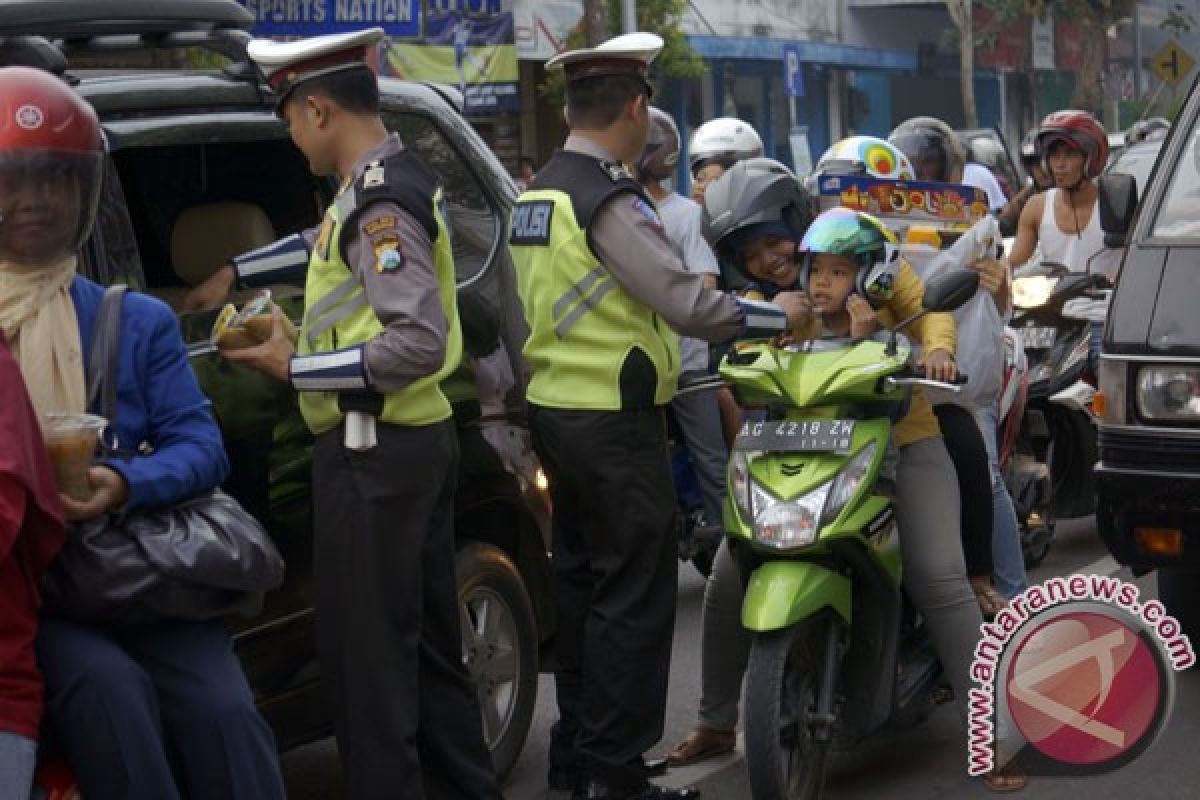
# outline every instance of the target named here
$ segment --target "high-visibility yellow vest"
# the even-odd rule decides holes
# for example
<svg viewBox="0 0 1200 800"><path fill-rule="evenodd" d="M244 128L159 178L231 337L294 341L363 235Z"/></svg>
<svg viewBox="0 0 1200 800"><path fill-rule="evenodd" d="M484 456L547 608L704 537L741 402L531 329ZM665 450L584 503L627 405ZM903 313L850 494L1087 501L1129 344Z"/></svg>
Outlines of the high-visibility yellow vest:
<svg viewBox="0 0 1200 800"><path fill-rule="evenodd" d="M510 219L509 244L518 279L518 289L530 329L523 353L533 372L526 394L531 403L552 408L606 410L668 404L675 391L680 365L677 335L654 310L624 290L601 263L591 247L589 227L595 212L607 202L643 202L651 214L655 205L622 167L579 153L560 150L540 172L531 187L518 198ZM660 265L646 263L646 269L662 269Z"/></svg>
<svg viewBox="0 0 1200 800"><path fill-rule="evenodd" d="M456 280L450 239L441 210L441 192L431 171L407 153L399 153L370 166L358 182L346 186L327 210L322 232L310 258L305 291L306 311L298 342L299 355L331 351L367 342L384 329L368 302L361 281L344 259L343 231L353 234L358 212L377 199L389 199L414 216L431 237L441 307L448 324L446 354L442 366L434 373L417 379L403 389L383 395L379 420L398 425L427 425L450 418L451 408L439 384L455 370L461 358L462 342L456 302ZM317 435L338 425L344 415L338 404L338 391L305 391L300 393L300 409L309 428Z"/></svg>

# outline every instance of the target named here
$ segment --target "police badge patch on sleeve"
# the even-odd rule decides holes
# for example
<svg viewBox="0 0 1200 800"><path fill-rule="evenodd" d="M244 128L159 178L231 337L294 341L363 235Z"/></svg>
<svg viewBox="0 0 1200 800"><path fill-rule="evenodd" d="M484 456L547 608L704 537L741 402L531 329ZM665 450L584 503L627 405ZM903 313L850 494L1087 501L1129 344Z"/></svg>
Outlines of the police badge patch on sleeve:
<svg viewBox="0 0 1200 800"><path fill-rule="evenodd" d="M654 227L661 230L663 226L661 219L655 210L640 197L635 197L632 203L634 210L646 218L649 223Z"/></svg>
<svg viewBox="0 0 1200 800"><path fill-rule="evenodd" d="M405 265L406 261L402 251L400 240L393 230L371 238L371 243L376 255L376 271L380 273L389 273L397 271Z"/></svg>

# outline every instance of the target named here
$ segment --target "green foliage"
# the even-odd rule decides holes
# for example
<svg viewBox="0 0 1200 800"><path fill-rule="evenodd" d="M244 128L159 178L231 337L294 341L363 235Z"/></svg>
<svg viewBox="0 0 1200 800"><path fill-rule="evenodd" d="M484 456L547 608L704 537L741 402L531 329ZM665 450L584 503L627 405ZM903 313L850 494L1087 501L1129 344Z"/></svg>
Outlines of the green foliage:
<svg viewBox="0 0 1200 800"><path fill-rule="evenodd" d="M977 32L976 41L979 46L994 45L996 34L1020 15L1043 17L1048 14L1056 19L1069 20L1079 27L1082 47L1082 66L1078 72L1075 91L1071 102L1076 107L1098 110L1102 102L1100 81L1103 70L1103 47L1107 29L1115 23L1131 14L1137 0L977 0L978 4L987 8L996 15L986 31Z"/></svg>
<svg viewBox="0 0 1200 800"><path fill-rule="evenodd" d="M705 65L697 53L693 50L679 26L688 0L637 0L637 24L639 30L657 33L664 41L664 47L652 66L652 84L667 78L694 78L705 74ZM564 98L564 80L561 72L556 71L547 75L539 90L551 103L561 105ZM607 3L608 35L615 36L622 32L622 0L599 0ZM575 49L587 46L582 22L568 35L566 49Z"/></svg>
<svg viewBox="0 0 1200 800"><path fill-rule="evenodd" d="M1180 3L1176 2L1167 12L1165 18L1160 24L1160 28L1177 37L1191 32L1197 25L1197 19Z"/></svg>

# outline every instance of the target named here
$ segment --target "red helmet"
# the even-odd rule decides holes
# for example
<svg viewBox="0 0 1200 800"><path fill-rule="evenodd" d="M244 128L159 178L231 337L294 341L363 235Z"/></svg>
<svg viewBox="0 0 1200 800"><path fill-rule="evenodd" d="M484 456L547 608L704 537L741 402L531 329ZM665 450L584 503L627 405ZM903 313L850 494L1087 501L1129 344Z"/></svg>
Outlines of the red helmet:
<svg viewBox="0 0 1200 800"><path fill-rule="evenodd" d="M1044 165L1050 146L1056 141L1062 141L1085 154L1084 174L1089 178L1096 178L1102 173L1107 163L1109 152L1107 134L1103 127L1090 112L1078 110L1064 110L1051 113L1043 119L1036 136L1037 148Z"/></svg>
<svg viewBox="0 0 1200 800"><path fill-rule="evenodd" d="M670 115L658 108L651 106L649 132L646 144L637 167L640 179L666 180L674 174L679 158L681 138L676 124Z"/></svg>
<svg viewBox="0 0 1200 800"><path fill-rule="evenodd" d="M92 229L99 195L104 146L97 117L91 107L61 79L41 70L24 67L0 68L0 259L33 265L48 265L76 253Z"/></svg>

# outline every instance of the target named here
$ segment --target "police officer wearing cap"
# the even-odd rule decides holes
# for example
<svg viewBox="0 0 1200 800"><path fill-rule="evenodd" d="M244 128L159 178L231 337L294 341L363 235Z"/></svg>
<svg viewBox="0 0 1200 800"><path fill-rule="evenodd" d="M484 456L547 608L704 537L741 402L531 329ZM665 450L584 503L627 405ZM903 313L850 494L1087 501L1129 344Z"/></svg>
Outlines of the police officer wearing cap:
<svg viewBox="0 0 1200 800"><path fill-rule="evenodd" d="M695 790L668 790L649 784L642 754L662 736L676 597L674 505L662 410L675 391L680 362L676 332L711 340L774 336L803 314L796 295L780 295L775 304L745 302L706 287L702 275L685 271L665 234L652 200L621 164L637 163L647 139L651 90L645 73L664 43L656 34L621 35L593 49L560 53L546 66L565 70L569 137L518 200L511 214L509 241L530 333L523 351L533 372L527 391L535 446L549 477L554 513L553 563L556 593L556 684L560 717L552 732L549 781L553 789L573 788L577 799L694 797Z"/></svg>
<svg viewBox="0 0 1200 800"><path fill-rule="evenodd" d="M383 36L379 29L287 43L253 40L247 50L279 97L277 111L316 175L338 175L342 186L317 231L297 235L241 258L230 269L245 285L269 281L307 266L306 312L295 350L277 309L273 337L257 348L223 351L224 356L289 382L299 393L302 414L316 437L313 462L317 643L349 798L423 798L500 799L473 689L463 664L454 568L453 495L458 454L449 405L438 385L460 362L461 336L456 307L454 266L436 178L380 120L377 81L365 60L366 50Z"/></svg>

